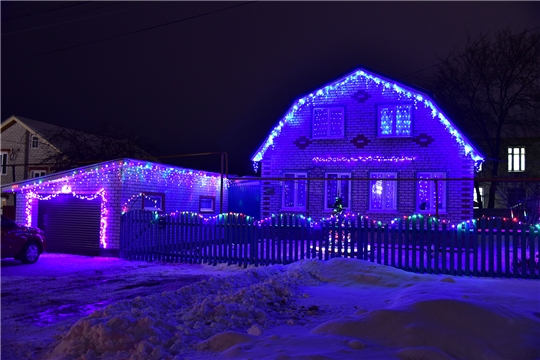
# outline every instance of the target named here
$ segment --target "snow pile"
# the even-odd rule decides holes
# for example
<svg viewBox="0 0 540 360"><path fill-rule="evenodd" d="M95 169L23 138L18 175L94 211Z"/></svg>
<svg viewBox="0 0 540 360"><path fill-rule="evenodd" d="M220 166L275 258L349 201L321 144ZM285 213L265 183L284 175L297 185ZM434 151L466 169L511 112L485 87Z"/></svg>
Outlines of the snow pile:
<svg viewBox="0 0 540 360"><path fill-rule="evenodd" d="M535 359L540 357L540 305L538 301L539 281L464 278L415 274L359 260L335 258L329 261L307 260L288 265L248 269L192 284L175 291L121 301L78 321L49 354L50 359L170 359L223 357L245 359L310 358L421 359Z"/></svg>
<svg viewBox="0 0 540 360"><path fill-rule="evenodd" d="M94 313L76 323L53 351L52 357L77 358L85 354L85 358L114 355L118 358L124 356L123 352L130 352L132 358L151 359L159 359L193 350L198 343L224 331L241 331L244 335L248 331L255 334L260 334L260 328L252 326L267 327L293 321L309 313L309 310L298 309L291 305L295 286L318 283L307 269L320 266L320 262L306 262L304 271L299 270L299 265L286 267L276 266L246 270L240 275L231 275L223 278L215 277L184 287L177 291L120 301ZM202 344L198 349L216 349L214 344Z"/></svg>

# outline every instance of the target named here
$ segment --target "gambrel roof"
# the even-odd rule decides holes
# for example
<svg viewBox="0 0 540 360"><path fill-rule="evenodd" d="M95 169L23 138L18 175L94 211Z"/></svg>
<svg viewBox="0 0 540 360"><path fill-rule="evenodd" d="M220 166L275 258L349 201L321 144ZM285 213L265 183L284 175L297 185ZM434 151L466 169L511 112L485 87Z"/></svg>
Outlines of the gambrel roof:
<svg viewBox="0 0 540 360"><path fill-rule="evenodd" d="M357 70L295 101L285 114L271 131L268 136L251 158L252 162L260 162L263 158L265 153L274 143L274 139L280 136L282 130L285 124L292 119L299 110L306 106L312 105L317 99L328 96L330 91L338 89L344 85L359 83L367 83L382 87L383 89L392 91L405 98L412 100L415 104L421 103L431 110L432 117L438 119L445 127L459 145L463 147L465 154L473 159L477 165L484 161L484 156L460 130L454 124L451 120L446 117L431 97L424 92L412 86L401 83L371 71L363 69L357 69Z"/></svg>

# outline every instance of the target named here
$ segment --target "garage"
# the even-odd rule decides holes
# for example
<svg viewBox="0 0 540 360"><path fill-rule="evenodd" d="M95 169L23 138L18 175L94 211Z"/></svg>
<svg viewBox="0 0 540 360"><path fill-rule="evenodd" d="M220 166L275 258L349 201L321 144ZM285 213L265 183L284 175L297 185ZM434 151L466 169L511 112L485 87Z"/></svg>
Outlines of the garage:
<svg viewBox="0 0 540 360"><path fill-rule="evenodd" d="M75 197L70 194L62 194L47 200L38 200L38 228L44 231L46 240L46 251L52 253L63 253L80 255L99 256L100 250L100 230L101 198L98 197L92 200L88 200Z"/></svg>

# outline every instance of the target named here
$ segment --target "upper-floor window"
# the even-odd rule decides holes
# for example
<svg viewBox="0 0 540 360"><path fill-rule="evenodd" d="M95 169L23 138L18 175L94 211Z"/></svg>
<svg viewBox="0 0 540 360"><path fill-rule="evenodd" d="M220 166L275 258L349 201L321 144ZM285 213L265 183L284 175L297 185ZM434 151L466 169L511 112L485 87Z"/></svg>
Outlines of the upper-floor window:
<svg viewBox="0 0 540 360"><path fill-rule="evenodd" d="M44 170L32 170L31 173L31 177L34 178L44 176L46 175L46 171Z"/></svg>
<svg viewBox="0 0 540 360"><path fill-rule="evenodd" d="M508 172L521 172L525 171L525 147L508 147Z"/></svg>
<svg viewBox="0 0 540 360"><path fill-rule="evenodd" d="M0 163L1 169L1 174L3 175L7 174L7 168L8 156L8 152L6 151L1 151L1 165Z"/></svg>
<svg viewBox="0 0 540 360"><path fill-rule="evenodd" d="M350 173L327 173L325 177L331 180L325 180L325 209L332 209L335 203L337 198L342 198L342 204L344 209L350 209L350 186L351 180L349 180L351 177Z"/></svg>
<svg viewBox="0 0 540 360"><path fill-rule="evenodd" d="M442 180L441 181L427 180L430 179L445 179L447 175L443 172L419 172L416 177L423 180L417 181L417 211L433 213L438 209L439 212L446 212L446 181Z"/></svg>
<svg viewBox="0 0 540 360"><path fill-rule="evenodd" d="M306 201L307 181L302 179L308 178L306 173L294 173L284 173L284 177L288 179L283 181L282 202L282 209L305 209L306 205Z"/></svg>
<svg viewBox="0 0 540 360"><path fill-rule="evenodd" d="M313 108L313 138L340 138L344 137L344 108L336 107L330 107L326 108Z"/></svg>
<svg viewBox="0 0 540 360"><path fill-rule="evenodd" d="M32 136L31 139L31 148L36 149L34 148L39 148L39 138L36 136Z"/></svg>
<svg viewBox="0 0 540 360"><path fill-rule="evenodd" d="M370 178L375 180L370 180L370 210L393 211L397 210L397 182L390 179L397 179L397 172L375 172L370 174Z"/></svg>
<svg viewBox="0 0 540 360"><path fill-rule="evenodd" d="M383 106L379 106L378 111L378 135L381 137L392 137L411 136L411 105L385 105Z"/></svg>

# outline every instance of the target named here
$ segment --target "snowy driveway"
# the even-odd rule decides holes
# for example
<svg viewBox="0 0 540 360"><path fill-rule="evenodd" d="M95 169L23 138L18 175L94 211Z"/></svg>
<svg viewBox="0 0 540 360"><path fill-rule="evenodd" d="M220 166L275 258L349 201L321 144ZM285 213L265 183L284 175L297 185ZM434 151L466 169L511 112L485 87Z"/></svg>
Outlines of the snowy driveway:
<svg viewBox="0 0 540 360"><path fill-rule="evenodd" d="M106 258L46 253L41 256L37 263L30 265L23 265L18 261L7 259L1 260L1 315L2 359L18 359L26 357L24 351L33 351L35 356L53 342L54 336L66 331L79 319L86 316L95 310L122 299L127 299L174 290L191 283L210 277L211 267L199 265L151 263L139 261L129 261L116 258ZM35 348L31 350L28 342L33 343Z"/></svg>

